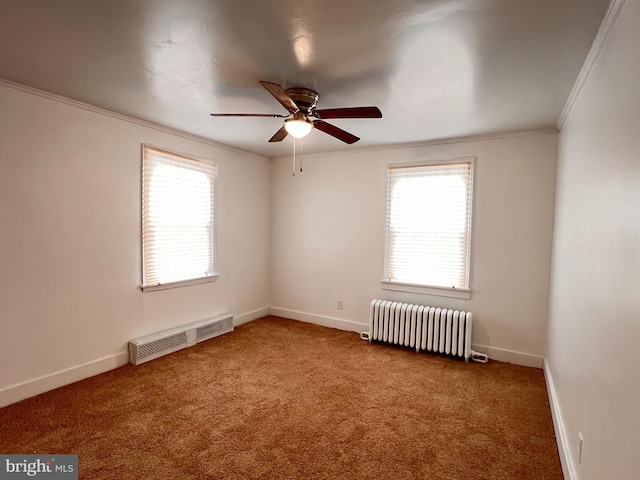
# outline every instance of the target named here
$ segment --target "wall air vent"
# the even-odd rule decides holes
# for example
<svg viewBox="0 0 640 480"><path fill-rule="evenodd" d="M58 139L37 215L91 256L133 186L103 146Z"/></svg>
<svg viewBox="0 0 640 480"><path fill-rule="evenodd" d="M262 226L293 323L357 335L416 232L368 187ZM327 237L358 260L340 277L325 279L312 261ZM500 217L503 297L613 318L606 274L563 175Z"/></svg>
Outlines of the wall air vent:
<svg viewBox="0 0 640 480"><path fill-rule="evenodd" d="M210 319L203 320L141 337L129 342L129 351L130 363L137 365L185 348L220 335L233 331L233 314L223 314Z"/></svg>

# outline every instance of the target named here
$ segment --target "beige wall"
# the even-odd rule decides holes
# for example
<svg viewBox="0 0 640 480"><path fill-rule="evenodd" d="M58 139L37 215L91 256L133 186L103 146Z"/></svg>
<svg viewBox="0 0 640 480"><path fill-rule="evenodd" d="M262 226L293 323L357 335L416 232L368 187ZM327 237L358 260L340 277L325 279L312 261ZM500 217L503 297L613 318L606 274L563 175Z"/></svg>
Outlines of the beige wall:
<svg viewBox="0 0 640 480"><path fill-rule="evenodd" d="M0 359L5 366L0 371L0 405L125 363L127 342L130 338L228 311L246 320L262 315L270 305L274 313L358 331L366 329L369 301L377 297L470 310L475 314L474 344L495 358L540 366L545 336L557 135L549 132L452 143L319 155L304 158L304 172L292 179L289 159L267 160L40 95L1 86L0 101L4 110L13 114L0 117L1 174L0 179L0 258L2 265L0 315L4 335L0 338ZM383 267L386 164L476 156L471 281L472 299L465 300L380 290ZM219 280L210 284L142 294L138 287L140 280L140 143L147 143L215 160L219 168L217 197ZM336 300L344 300L344 310L336 310Z"/></svg>
<svg viewBox="0 0 640 480"><path fill-rule="evenodd" d="M561 446L567 457L568 478L583 480L629 480L639 478L638 448L640 383L638 342L640 334L640 57L637 52L640 41L640 0L626 0L588 77L561 130L559 141L557 198L547 360L547 370ZM580 431L584 439L582 467L577 454Z"/></svg>
<svg viewBox="0 0 640 480"><path fill-rule="evenodd" d="M557 145L557 134L552 132L444 144L370 150L304 157L304 172L292 178L290 158L276 159L273 166L273 199L271 304L275 312L281 315L356 331L367 330L369 303L375 297L472 311L476 320L473 343L488 347L491 357L541 367L546 334ZM384 253L387 164L457 158L475 156L475 172L471 280L472 298L468 300L384 291L380 287L384 265ZM337 300L344 300L344 310L337 310Z"/></svg>
<svg viewBox="0 0 640 480"><path fill-rule="evenodd" d="M76 106L0 85L0 277L0 406L25 396L125 363L128 339L228 311L246 320L265 313L268 307L270 214L270 162L263 158L244 154ZM216 201L219 279L215 283L148 293L140 292L140 195L141 143L148 143L181 152L213 159L218 165Z"/></svg>

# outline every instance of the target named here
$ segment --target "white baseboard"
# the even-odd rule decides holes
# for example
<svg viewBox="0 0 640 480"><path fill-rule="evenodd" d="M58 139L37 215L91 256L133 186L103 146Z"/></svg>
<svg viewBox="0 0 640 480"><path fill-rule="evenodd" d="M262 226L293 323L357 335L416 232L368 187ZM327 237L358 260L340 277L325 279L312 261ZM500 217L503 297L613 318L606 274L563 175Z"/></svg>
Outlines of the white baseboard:
<svg viewBox="0 0 640 480"><path fill-rule="evenodd" d="M577 479L568 441L568 439L556 391L550 369L546 359L544 359L544 371L554 428L563 474L565 480L575 480Z"/></svg>
<svg viewBox="0 0 640 480"><path fill-rule="evenodd" d="M522 366L531 367L542 369L544 360L542 356L511 350L477 344L472 344L472 349L481 353L484 353L488 355L490 359L503 362L510 363Z"/></svg>
<svg viewBox="0 0 640 480"><path fill-rule="evenodd" d="M86 378L100 374L127 364L129 360L129 355L127 351L124 351L77 366L66 369L28 381L17 384L11 385L0 390L0 407L3 407L62 386L82 380Z"/></svg>
<svg viewBox="0 0 640 480"><path fill-rule="evenodd" d="M234 317L234 327L236 327L243 324L269 315L270 310L269 307L265 307L240 315Z"/></svg>
<svg viewBox="0 0 640 480"><path fill-rule="evenodd" d="M269 313L273 315L306 322L347 331L360 332L369 330L369 325L364 323L313 314L287 309L276 307L269 307ZM516 351L481 345L472 344L472 348L478 352L487 354L490 359L530 367L539 368L543 368L543 357L541 356Z"/></svg>
<svg viewBox="0 0 640 480"><path fill-rule="evenodd" d="M0 389L0 408L5 406L45 392L119 367L128 363L128 352L124 351L80 365L24 382ZM313 314L276 307L264 307L234 317L234 326L238 326L270 314L286 318L315 324L326 327L355 332L368 331L368 324L349 320ZM488 354L491 359L537 368L543 368L543 358L539 356L520 352L474 344L472 348L479 352ZM549 391L551 396L552 387L550 386ZM553 384L548 380L549 385Z"/></svg>
<svg viewBox="0 0 640 480"><path fill-rule="evenodd" d="M126 350L109 356L40 377L0 389L0 408L39 394L88 378L125 365L129 362L129 354ZM234 317L234 327L265 316L269 314L269 308L265 307Z"/></svg>
<svg viewBox="0 0 640 480"><path fill-rule="evenodd" d="M285 318L302 321L331 328L355 332L368 331L369 327L368 324L361 323L348 320L296 311L277 307L270 307L268 312L272 315L279 316Z"/></svg>

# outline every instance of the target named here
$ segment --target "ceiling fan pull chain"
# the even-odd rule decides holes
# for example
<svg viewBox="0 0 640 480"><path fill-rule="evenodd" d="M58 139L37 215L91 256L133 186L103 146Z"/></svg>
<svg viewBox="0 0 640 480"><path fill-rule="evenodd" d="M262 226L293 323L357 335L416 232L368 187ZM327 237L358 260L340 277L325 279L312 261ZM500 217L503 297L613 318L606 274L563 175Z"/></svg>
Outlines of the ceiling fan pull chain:
<svg viewBox="0 0 640 480"><path fill-rule="evenodd" d="M297 138L293 137L293 148L292 167L292 176L295 177L296 163L295 157L296 153L296 139Z"/></svg>
<svg viewBox="0 0 640 480"><path fill-rule="evenodd" d="M301 138L300 140L299 150L300 154L300 172L301 174L303 170L302 166L303 158L303 141Z"/></svg>

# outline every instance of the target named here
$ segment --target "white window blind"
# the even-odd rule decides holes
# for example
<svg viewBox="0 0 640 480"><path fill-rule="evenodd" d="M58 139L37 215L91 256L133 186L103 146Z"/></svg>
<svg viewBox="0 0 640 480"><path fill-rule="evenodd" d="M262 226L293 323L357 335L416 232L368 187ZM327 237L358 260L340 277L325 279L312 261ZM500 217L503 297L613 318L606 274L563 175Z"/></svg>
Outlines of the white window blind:
<svg viewBox="0 0 640 480"><path fill-rule="evenodd" d="M468 265L470 233L472 160L460 162L417 166L393 166L389 167L387 206L387 218L386 281L447 288L468 288Z"/></svg>
<svg viewBox="0 0 640 480"><path fill-rule="evenodd" d="M215 165L156 149L145 145L143 151L142 236L143 262L143 289L201 279L214 279L216 274L215 241L214 189Z"/></svg>

